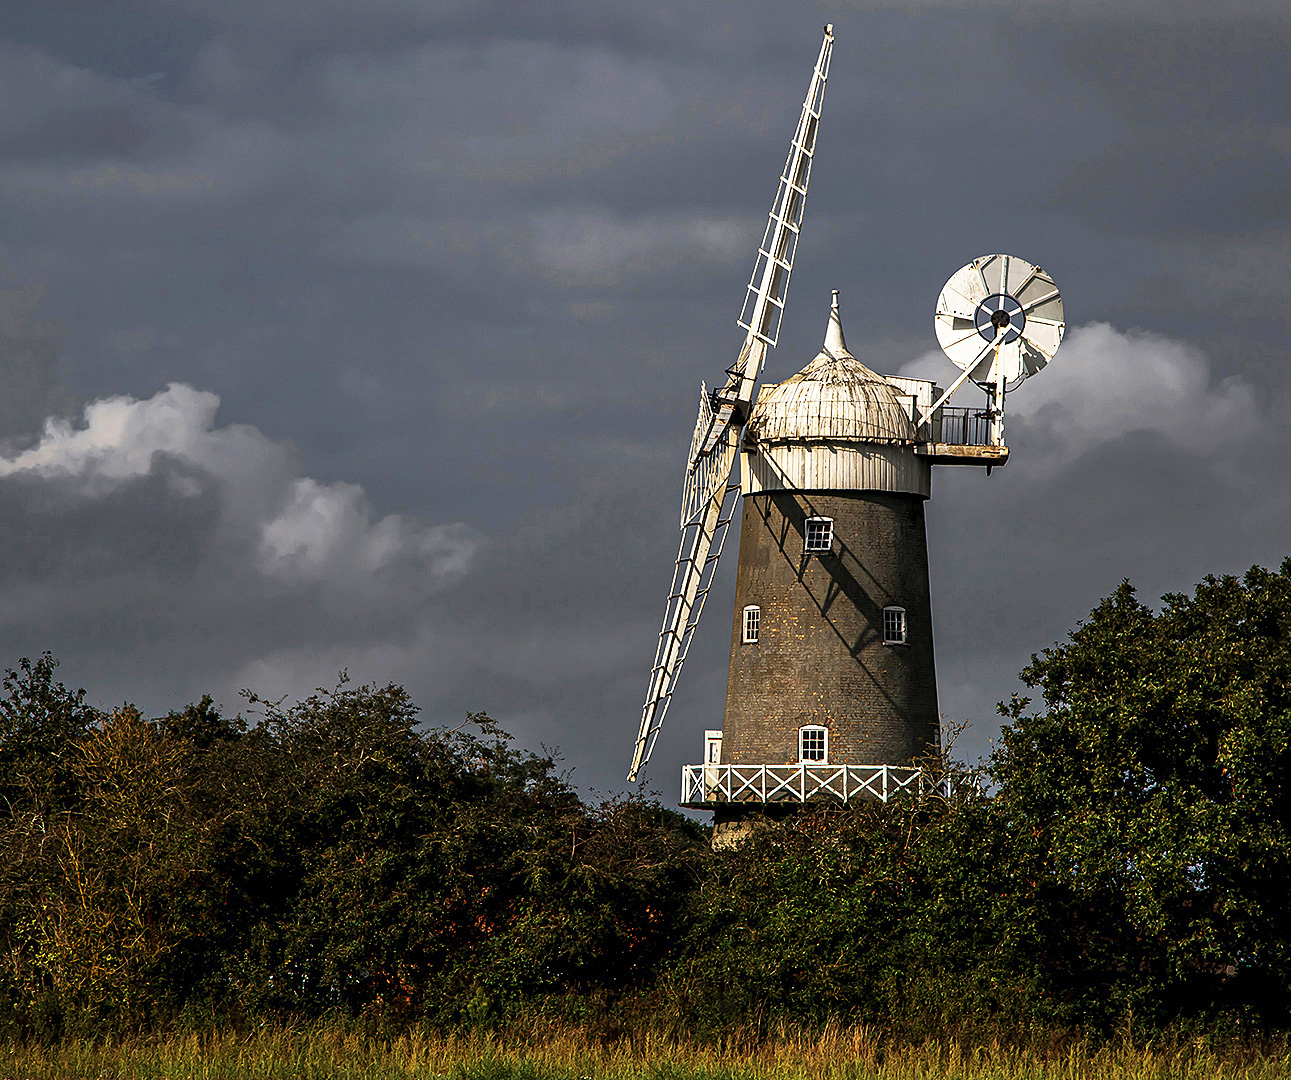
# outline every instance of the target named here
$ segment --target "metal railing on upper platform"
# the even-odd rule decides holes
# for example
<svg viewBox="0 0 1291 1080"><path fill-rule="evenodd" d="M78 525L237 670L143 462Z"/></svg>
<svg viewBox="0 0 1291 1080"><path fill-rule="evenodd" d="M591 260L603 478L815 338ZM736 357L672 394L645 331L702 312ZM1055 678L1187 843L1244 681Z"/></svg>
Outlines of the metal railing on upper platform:
<svg viewBox="0 0 1291 1080"><path fill-rule="evenodd" d="M804 803L810 801L830 801L875 800L885 802L898 795L926 796L935 794L948 798L951 793L951 781L949 777L936 778L925 769L914 766L868 765L835 765L802 763L794 765L683 765L681 805L699 808L711 807L714 803Z"/></svg>
<svg viewBox="0 0 1291 1080"><path fill-rule="evenodd" d="M954 445L977 446L988 446L992 444L992 418L989 410L942 406L920 430L920 434L926 436L928 442Z"/></svg>

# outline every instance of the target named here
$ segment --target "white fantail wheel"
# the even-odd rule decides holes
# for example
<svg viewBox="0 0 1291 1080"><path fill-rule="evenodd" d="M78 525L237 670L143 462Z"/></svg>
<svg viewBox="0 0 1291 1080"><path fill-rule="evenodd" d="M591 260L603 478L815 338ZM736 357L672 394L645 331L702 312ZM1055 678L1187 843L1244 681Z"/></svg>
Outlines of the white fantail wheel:
<svg viewBox="0 0 1291 1080"><path fill-rule="evenodd" d="M934 321L937 338L946 355L978 385L1011 389L1047 365L1060 345L1065 329L1061 294L1052 280L1043 270L1023 260L1003 254L991 254L974 260L951 276L938 298Z"/></svg>

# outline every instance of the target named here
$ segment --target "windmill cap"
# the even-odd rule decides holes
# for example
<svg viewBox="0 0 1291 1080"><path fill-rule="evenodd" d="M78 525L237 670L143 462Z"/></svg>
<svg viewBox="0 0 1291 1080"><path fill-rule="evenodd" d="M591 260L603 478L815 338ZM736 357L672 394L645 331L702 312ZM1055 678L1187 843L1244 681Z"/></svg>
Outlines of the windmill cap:
<svg viewBox="0 0 1291 1080"><path fill-rule="evenodd" d="M913 443L916 431L896 388L852 356L847 350L837 294L835 289L822 350L804 369L780 383L764 386L750 419L749 434L760 442L807 440L880 443Z"/></svg>

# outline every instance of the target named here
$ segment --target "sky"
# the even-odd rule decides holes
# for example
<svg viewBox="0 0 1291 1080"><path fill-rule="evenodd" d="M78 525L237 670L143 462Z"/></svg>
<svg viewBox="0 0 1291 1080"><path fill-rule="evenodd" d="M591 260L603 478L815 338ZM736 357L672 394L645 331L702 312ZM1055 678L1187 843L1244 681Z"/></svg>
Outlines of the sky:
<svg viewBox="0 0 1291 1080"><path fill-rule="evenodd" d="M247 707L239 691L295 700L337 681L405 685L431 725L485 710L529 748L555 747L585 794L622 791L676 550L677 508L699 381L718 382L744 339L735 320L827 20L837 39L787 313L764 377L784 379L816 355L836 288L852 353L876 370L948 381L956 371L935 345L932 311L945 279L976 256L1003 251L1045 267L1064 293L1068 333L1054 363L1010 396L1005 469L937 469L927 510L940 706L967 759L987 752L1028 657L1059 640L1125 577L1145 601L1291 554L1291 496L1285 476L1291 397L1291 7L1282 0L831 1L607 0L0 0L0 667L50 649L64 679L105 709L129 700L155 715L210 694L231 714ZM704 729L720 726L733 595L733 540L646 776L645 789L675 801L680 764L699 760Z"/></svg>

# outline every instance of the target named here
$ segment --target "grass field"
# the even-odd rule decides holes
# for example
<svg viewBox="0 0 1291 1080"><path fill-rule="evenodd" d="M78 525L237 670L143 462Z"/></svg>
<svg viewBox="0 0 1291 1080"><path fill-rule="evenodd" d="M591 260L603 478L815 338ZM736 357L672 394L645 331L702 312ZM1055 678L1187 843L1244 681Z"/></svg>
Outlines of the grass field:
<svg viewBox="0 0 1291 1080"><path fill-rule="evenodd" d="M177 1036L111 1043L73 1042L51 1047L4 1047L0 1052L0 1075L15 1080L107 1080L143 1078L345 1078L349 1080L549 1080L899 1080L1187 1080L1291 1078L1285 1042L1258 1047L1228 1043L1221 1048L1206 1038L1143 1046L1111 1045L1093 1048L1079 1041L1021 1048L989 1042L947 1041L904 1046L884 1041L866 1028L833 1029L813 1038L785 1036L752 1044L736 1037L723 1045L688 1045L647 1036L611 1043L576 1032L528 1036L522 1040L479 1037L458 1039L416 1034L382 1040L326 1029L265 1031L255 1035Z"/></svg>

